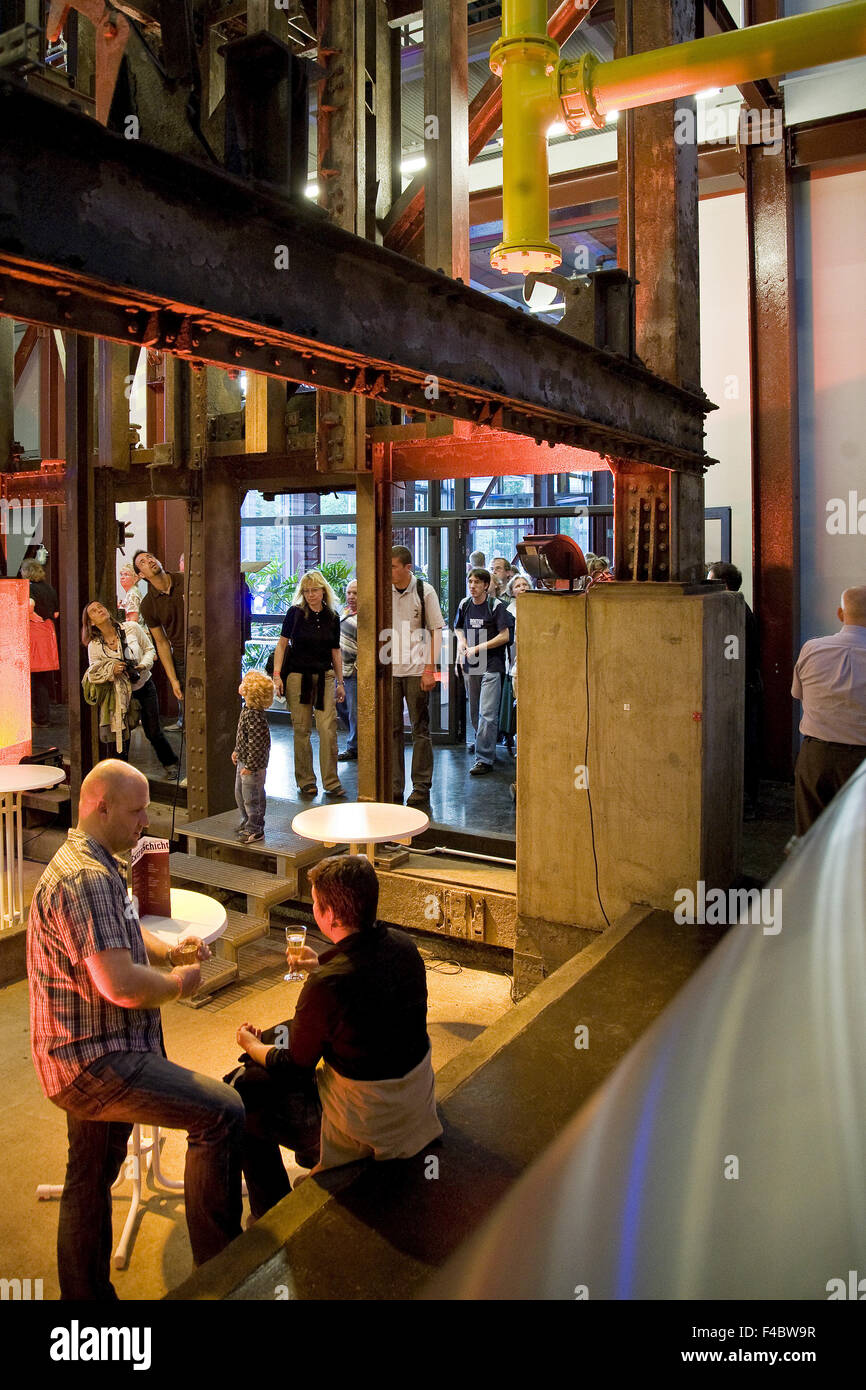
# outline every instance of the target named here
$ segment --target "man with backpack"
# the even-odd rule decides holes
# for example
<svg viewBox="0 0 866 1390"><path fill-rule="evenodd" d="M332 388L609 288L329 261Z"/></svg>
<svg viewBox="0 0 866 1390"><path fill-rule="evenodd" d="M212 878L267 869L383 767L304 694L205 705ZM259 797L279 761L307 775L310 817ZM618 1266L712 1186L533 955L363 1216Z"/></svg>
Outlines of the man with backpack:
<svg viewBox="0 0 866 1390"><path fill-rule="evenodd" d="M457 644L457 662L462 668L469 699L470 720L475 730L475 765L469 770L472 776L487 775L493 770L498 735L501 688L505 670L505 653L511 637L506 606L498 599L490 597L491 574L485 569L477 567L470 570L468 582L469 596L461 601L454 619L454 628Z"/></svg>
<svg viewBox="0 0 866 1390"><path fill-rule="evenodd" d="M405 804L423 809L429 805L433 773L433 748L430 733L430 691L436 687L436 667L439 661L444 623L437 594L432 586L414 575L411 552L405 546L393 546L392 551L392 622L397 641L392 670L394 756L393 761L393 800L402 805L405 791L405 761L403 719L404 699L409 710L413 737L412 770L412 791Z"/></svg>

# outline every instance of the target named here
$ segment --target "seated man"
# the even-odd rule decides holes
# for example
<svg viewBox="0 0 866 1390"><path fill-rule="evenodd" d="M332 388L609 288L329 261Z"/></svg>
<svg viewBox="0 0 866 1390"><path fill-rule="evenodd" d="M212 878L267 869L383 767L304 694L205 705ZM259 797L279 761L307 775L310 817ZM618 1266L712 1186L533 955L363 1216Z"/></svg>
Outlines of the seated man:
<svg viewBox="0 0 866 1390"><path fill-rule="evenodd" d="M241 1232L240 1149L244 1110L236 1094L221 1082L171 1063L165 1057L159 1005L192 994L200 981L200 965L180 965L171 970L173 949L141 928L115 855L131 848L147 825L148 781L140 772L117 760L104 760L84 779L80 792L78 824L47 866L34 893L26 934L33 1058L45 1095L67 1113L69 1155L59 1214L58 1259L61 1300L109 1301L117 1298L109 1277L112 1242L111 1190L127 1152L127 1143L134 1122L189 1131L185 1186L186 1216L195 1264L213 1257ZM201 944L198 957L207 958L209 949Z"/></svg>
<svg viewBox="0 0 866 1390"><path fill-rule="evenodd" d="M417 948L408 935L376 923L379 885L374 868L364 856L326 858L310 871L315 922L334 947L319 958L308 946L298 965L310 971L291 1022L272 1030L275 1045L267 1046L259 1029L242 1024L236 1038L250 1059L232 1080L248 1107L243 1164L253 1218L258 1218L291 1189L279 1152L280 1143L315 1162L317 1172L367 1157L382 1160L412 1157L443 1132L435 1107L434 1079L426 1020L427 994L425 968ZM315 1067L324 1058L317 1085L321 1104L321 1150L318 1156L318 1104L315 1093Z"/></svg>

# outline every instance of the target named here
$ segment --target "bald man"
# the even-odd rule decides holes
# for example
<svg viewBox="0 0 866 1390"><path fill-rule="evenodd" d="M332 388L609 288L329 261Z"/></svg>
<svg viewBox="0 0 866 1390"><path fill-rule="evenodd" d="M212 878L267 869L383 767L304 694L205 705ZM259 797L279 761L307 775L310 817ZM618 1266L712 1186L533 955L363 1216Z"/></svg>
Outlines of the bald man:
<svg viewBox="0 0 866 1390"><path fill-rule="evenodd" d="M845 589L837 615L843 626L838 633L806 642L796 663L791 694L803 704L800 731L804 736L795 769L795 826L798 837L805 833L866 757L866 585Z"/></svg>
<svg viewBox="0 0 866 1390"><path fill-rule="evenodd" d="M173 949L142 928L126 890L125 867L114 857L130 849L147 826L148 782L137 770L118 760L105 760L87 776L81 786L78 824L47 866L34 893L27 930L27 962L30 991L31 1043L35 1066L46 1097L67 1113L69 1152L58 1226L58 1260L61 1300L109 1301L117 1298L109 1277L112 1242L111 1186L120 1172L133 1122L189 1131L184 1188L188 1229L196 1265L214 1256L241 1232L240 1152L245 1112L238 1094L222 1083L166 1060L159 1009L164 1003L191 995L200 981L200 965L173 965ZM210 955L202 944L199 959Z"/></svg>

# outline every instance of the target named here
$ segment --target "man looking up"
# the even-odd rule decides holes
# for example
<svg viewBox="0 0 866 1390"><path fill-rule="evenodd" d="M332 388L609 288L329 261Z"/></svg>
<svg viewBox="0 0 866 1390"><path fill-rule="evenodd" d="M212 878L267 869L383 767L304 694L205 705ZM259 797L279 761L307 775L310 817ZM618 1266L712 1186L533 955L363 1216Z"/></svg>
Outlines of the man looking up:
<svg viewBox="0 0 866 1390"><path fill-rule="evenodd" d="M493 770L498 733L501 685L505 670L505 649L510 639L510 630L505 605L497 599L488 599L491 577L486 569L472 568L468 582L470 596L460 602L454 621L454 629L457 642L457 663L462 666L469 699L470 718L475 731L475 765L469 770L472 776L487 775Z"/></svg>
<svg viewBox="0 0 866 1390"><path fill-rule="evenodd" d="M843 625L838 633L805 642L793 673L792 696L801 701L803 712L799 730L804 736L795 767L795 834L802 837L866 757L866 585L845 589L837 614Z"/></svg>
<svg viewBox="0 0 866 1390"><path fill-rule="evenodd" d="M392 551L392 623L396 639L392 672L393 752L393 799L402 805L405 788L405 757L403 723L403 703L408 706L413 735L412 772L413 790L407 800L408 805L422 808L429 805L433 771L433 748L430 736L430 692L436 685L435 670L439 662L444 623L438 598L432 586L414 575L411 552L404 546L393 546Z"/></svg>
<svg viewBox="0 0 866 1390"><path fill-rule="evenodd" d="M180 705L178 728L182 717L185 676L185 633L184 578L182 573L166 573L158 559L149 552L137 551L132 559L135 571L146 583L147 589L140 606L140 619L149 629L173 692Z"/></svg>
<svg viewBox="0 0 866 1390"><path fill-rule="evenodd" d="M147 825L148 781L139 771L117 760L102 761L81 785L78 822L45 870L34 893L27 932L32 1057L45 1095L67 1114L69 1152L58 1225L58 1267L62 1300L108 1301L117 1298L109 1277L112 1242L111 1186L119 1173L134 1122L189 1131L184 1191L191 1247L196 1265L212 1257L241 1232L240 1149L243 1131L243 1107L235 1093L222 1083L169 1062L165 1056L159 1006L173 999L190 997L200 981L199 964L172 966L177 950L141 928L116 855L131 848ZM199 960L209 957L209 948L199 942Z"/></svg>

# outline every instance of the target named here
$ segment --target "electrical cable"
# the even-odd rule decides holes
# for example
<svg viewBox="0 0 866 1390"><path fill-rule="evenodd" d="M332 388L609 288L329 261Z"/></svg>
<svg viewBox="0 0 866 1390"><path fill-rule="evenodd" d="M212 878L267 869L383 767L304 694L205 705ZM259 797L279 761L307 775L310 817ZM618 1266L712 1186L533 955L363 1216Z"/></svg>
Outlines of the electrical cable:
<svg viewBox="0 0 866 1390"><path fill-rule="evenodd" d="M584 763L584 770L588 770L588 758L590 731L590 693L589 670L589 629L588 616L589 600L592 584L584 591L585 613L585 677L586 699L586 733ZM590 784L590 777L586 776L586 788L590 818L591 840L595 873L595 886L598 903L607 926L611 925L603 904L600 893L598 865Z"/></svg>

